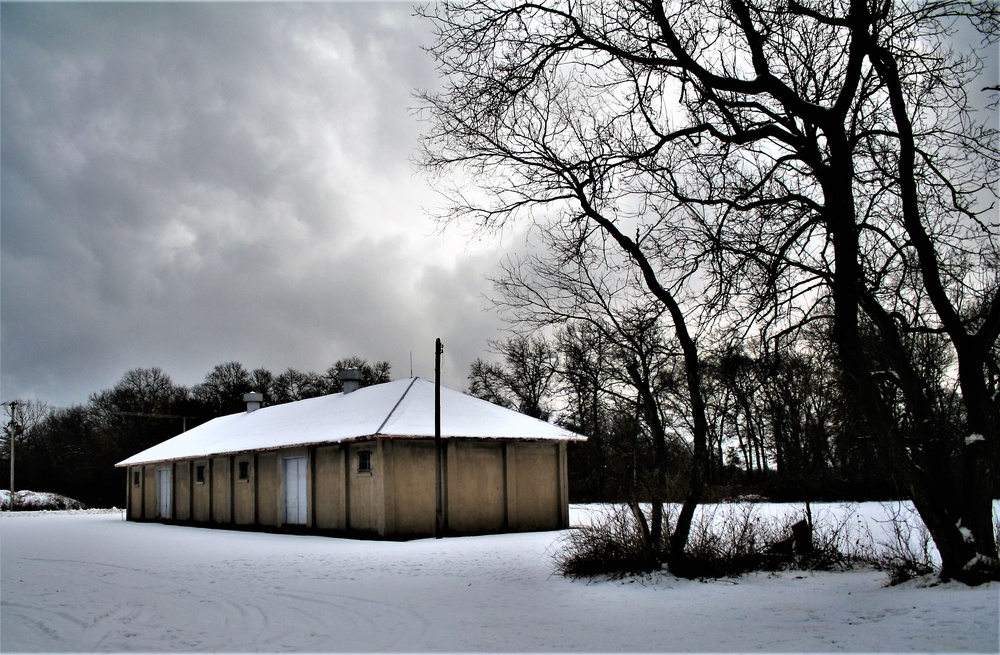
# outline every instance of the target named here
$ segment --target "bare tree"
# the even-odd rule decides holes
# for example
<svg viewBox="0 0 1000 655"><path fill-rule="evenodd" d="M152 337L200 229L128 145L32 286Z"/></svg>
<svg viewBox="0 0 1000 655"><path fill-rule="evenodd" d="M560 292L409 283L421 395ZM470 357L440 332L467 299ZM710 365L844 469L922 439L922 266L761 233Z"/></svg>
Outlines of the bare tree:
<svg viewBox="0 0 1000 655"><path fill-rule="evenodd" d="M358 369L362 372L361 388L391 381L391 365L386 361L368 362L365 358L358 356L351 356L337 361L322 377L325 387L324 393L336 393L343 390L343 383L339 376L340 371L348 369Z"/></svg>
<svg viewBox="0 0 1000 655"><path fill-rule="evenodd" d="M39 432L39 426L43 425L53 411L52 407L44 402L36 400L13 400L4 403L5 411L0 416L3 421L2 432L3 438L0 444L0 458L9 463L13 455L15 461L9 468L5 467L0 473L0 477L7 480L6 488L13 491L9 475L13 473L16 481L24 482L31 479L30 475L26 477L22 473L25 469L24 462L29 462L30 469L30 457L24 456L34 450L44 447Z"/></svg>
<svg viewBox="0 0 1000 655"><path fill-rule="evenodd" d="M92 506L106 507L121 501L122 481L112 465L121 459L121 453L113 451L103 425L98 428L88 407L80 405L53 410L35 430L37 443L32 464L33 470L27 472L27 480L33 489L52 491L66 495Z"/></svg>
<svg viewBox="0 0 1000 655"><path fill-rule="evenodd" d="M269 401L273 404L279 404L296 401L325 394L327 385L322 378L314 373L306 373L290 368L275 377L272 387L272 395Z"/></svg>
<svg viewBox="0 0 1000 655"><path fill-rule="evenodd" d="M548 420L553 412L548 403L553 391L553 379L558 367L558 354L544 338L537 336L514 335L507 339L491 342L491 349L503 357L502 363L492 363L477 359L471 364L469 378L471 394L542 420Z"/></svg>
<svg viewBox="0 0 1000 655"><path fill-rule="evenodd" d="M966 88L981 69L979 56L1000 33L995 0L886 3L879 0L731 0L718 6L694 0L498 2L441 2L428 9L439 34L432 51L446 80L443 92L423 95L434 121L423 160L428 168L456 176L451 216L489 228L520 217L572 227L565 234L601 233L630 257L650 292L667 307L685 357L698 450L704 436L695 340L687 331L684 305L678 299L685 262L709 273L702 301L745 330L788 329L812 319L830 298L835 342L848 388L904 491L912 498L943 556L942 576L973 582L1000 577L991 511L1000 409L986 369L1000 330L1000 278L996 221L991 217L998 158L996 128L976 120ZM913 334L940 332L954 353L966 417L964 439L947 442L914 360ZM907 442L880 383L862 334L871 325L919 438ZM950 38L961 21L983 38L958 55ZM462 191L471 177L486 194L474 197ZM953 470L941 454L952 453L962 464Z"/></svg>
<svg viewBox="0 0 1000 655"><path fill-rule="evenodd" d="M583 498L605 500L611 497L618 498L622 488L621 481L630 477L621 471L622 455L620 445L614 441L614 434L611 429L615 408L614 400L610 392L612 373L610 364L614 347L601 329L584 321L568 321L555 334L555 346L560 354L559 384L564 407L559 423L573 431L588 436L587 441L570 445L570 496L581 494Z"/></svg>
<svg viewBox="0 0 1000 655"><path fill-rule="evenodd" d="M274 387L276 380L276 376L269 370L262 367L254 368L250 373L250 380L251 390L262 393L264 397L263 402L265 406L271 404L271 399L274 394Z"/></svg>
<svg viewBox="0 0 1000 655"><path fill-rule="evenodd" d="M245 408L243 398L246 393L253 391L254 382L250 373L240 362L230 361L215 366L206 376L204 382L194 387L191 392L195 399L209 407L218 415L222 415L240 412Z"/></svg>
<svg viewBox="0 0 1000 655"><path fill-rule="evenodd" d="M561 339L575 354L575 369L564 368L563 377L569 379L571 390L593 388L595 406L598 389L635 413L633 425L644 431L649 443L651 469L648 483L631 487L630 504L646 541L650 565L658 565L664 537L663 507L673 468L670 463L678 422L685 434L696 433L697 401L692 401L688 360L674 338L669 337L663 326L667 308L644 289L641 279L615 252L609 252L601 239L568 237L559 227L538 233L544 253L508 262L503 268L503 275L493 280L500 296L495 303L520 325L536 328L569 323L565 329L588 335L604 345L602 361L589 363L586 354L579 351L579 339ZM690 459L692 483L671 536L667 556L676 572L684 568L684 548L695 506L700 499L707 458L705 448L697 446L701 436L694 436L696 456ZM679 421L673 404L667 398L676 398L679 390L684 398L682 415L689 420ZM648 523L639 502L652 502L652 512ZM677 377L677 359L685 361L684 372ZM697 360L697 352L692 341L688 352ZM686 316L680 324L685 331L688 320Z"/></svg>
<svg viewBox="0 0 1000 655"><path fill-rule="evenodd" d="M16 431L19 438L24 439L31 439L36 429L53 413L53 409L47 402L36 400L15 400L5 404L7 408L6 415L6 424L4 428L5 441L3 446L0 450L0 457L9 457L9 442L11 438L8 428L12 431Z"/></svg>
<svg viewBox="0 0 1000 655"><path fill-rule="evenodd" d="M109 451L109 457L120 456L125 457L182 431L189 397L188 390L182 386L175 385L169 375L158 367L130 369L112 388L91 394L88 407L89 418L93 423L94 430L100 435Z"/></svg>
<svg viewBox="0 0 1000 655"><path fill-rule="evenodd" d="M468 391L470 395L509 409L515 409L513 395L507 387L506 374L502 364L498 362L491 362L478 358L471 363L468 378L469 386Z"/></svg>

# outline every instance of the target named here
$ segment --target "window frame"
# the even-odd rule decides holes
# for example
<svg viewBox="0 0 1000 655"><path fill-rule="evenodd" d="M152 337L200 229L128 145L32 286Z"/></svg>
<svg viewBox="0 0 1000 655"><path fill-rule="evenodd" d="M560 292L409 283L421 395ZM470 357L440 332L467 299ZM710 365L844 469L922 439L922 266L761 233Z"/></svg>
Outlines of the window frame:
<svg viewBox="0 0 1000 655"><path fill-rule="evenodd" d="M357 464L356 471L360 474L370 474L373 472L372 459L372 450L368 449L357 451Z"/></svg>

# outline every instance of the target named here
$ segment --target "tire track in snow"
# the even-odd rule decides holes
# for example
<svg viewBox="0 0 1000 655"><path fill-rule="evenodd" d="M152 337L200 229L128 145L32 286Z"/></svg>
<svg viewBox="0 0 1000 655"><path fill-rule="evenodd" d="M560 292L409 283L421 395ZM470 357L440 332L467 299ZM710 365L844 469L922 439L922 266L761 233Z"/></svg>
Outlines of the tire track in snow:
<svg viewBox="0 0 1000 655"><path fill-rule="evenodd" d="M258 580L246 575L246 592L235 599L230 592L243 576L226 562L203 571L178 571L169 567L161 573L105 563L65 559L19 558L12 562L21 577L34 580L49 591L41 595L54 603L4 603L5 621L15 619L33 627L29 641L43 650L119 651L153 649L164 651L188 650L251 651L309 647L324 651L357 651L405 648L421 641L430 625L424 616L410 607L373 598L302 588L294 581L287 585L268 579L266 572ZM65 593L58 582L70 574L78 579L81 575L91 582L84 594L116 597L109 612L106 602L98 615L84 598ZM149 643L145 635L160 635L155 643ZM13 650L22 650L29 644L14 644Z"/></svg>
<svg viewBox="0 0 1000 655"><path fill-rule="evenodd" d="M271 598L284 599L278 601L298 614L309 616L330 640L314 643L325 650L352 651L375 650L392 650L398 646L404 646L409 649L422 641L429 628L430 623L425 616L407 606L364 597L324 592L276 592ZM318 638L324 635L318 633L313 635Z"/></svg>

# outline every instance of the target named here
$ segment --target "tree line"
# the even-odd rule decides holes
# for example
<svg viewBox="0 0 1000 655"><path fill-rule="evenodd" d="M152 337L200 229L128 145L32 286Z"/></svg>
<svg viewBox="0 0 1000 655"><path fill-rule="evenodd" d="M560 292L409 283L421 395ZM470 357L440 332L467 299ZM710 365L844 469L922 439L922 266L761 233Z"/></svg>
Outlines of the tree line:
<svg viewBox="0 0 1000 655"><path fill-rule="evenodd" d="M665 326L650 317L651 324L574 319L552 330L549 337L540 332L510 337L490 344L499 361L475 360L469 369L470 394L543 420L551 420L589 439L569 446L570 499L574 502L609 502L644 503L655 496L671 502L683 501L693 457L690 416L686 410L683 364ZM725 347L700 361L709 437L705 454L706 500L727 500L741 497L785 501L881 500L902 496L871 437L867 435L843 382L837 358L819 332L808 342L776 352L757 340ZM942 423L949 425L954 459L962 439L962 408L944 349L926 355L935 362L935 381ZM908 418L902 411L897 414L900 429L905 431Z"/></svg>
<svg viewBox="0 0 1000 655"><path fill-rule="evenodd" d="M189 388L176 383L159 367L131 369L113 387L91 394L87 403L59 409L37 400L21 401L9 408L2 447L2 459L9 463L11 438L14 442L15 488L58 492L95 507L113 507L125 502L124 474L113 467L117 462L216 417L245 410L244 394L254 390L264 394L263 406L275 405L343 391L338 371L353 368L362 370L362 386L391 381L391 367L387 361L373 362L354 356L340 360L322 373L305 372L290 368L277 375L264 368L249 369L235 360L214 366L201 383ZM10 489L10 469L5 466L0 474L0 486Z"/></svg>

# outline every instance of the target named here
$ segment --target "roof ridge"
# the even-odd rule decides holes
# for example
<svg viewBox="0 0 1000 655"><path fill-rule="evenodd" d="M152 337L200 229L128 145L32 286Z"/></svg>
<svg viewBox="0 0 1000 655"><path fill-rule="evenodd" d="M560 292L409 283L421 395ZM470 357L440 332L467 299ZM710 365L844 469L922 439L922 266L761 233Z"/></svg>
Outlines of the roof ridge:
<svg viewBox="0 0 1000 655"><path fill-rule="evenodd" d="M381 433L383 429L386 425L402 401L406 396L418 378L415 377L410 380L410 384L406 388L397 401L384 420L375 432L376 435Z"/></svg>

